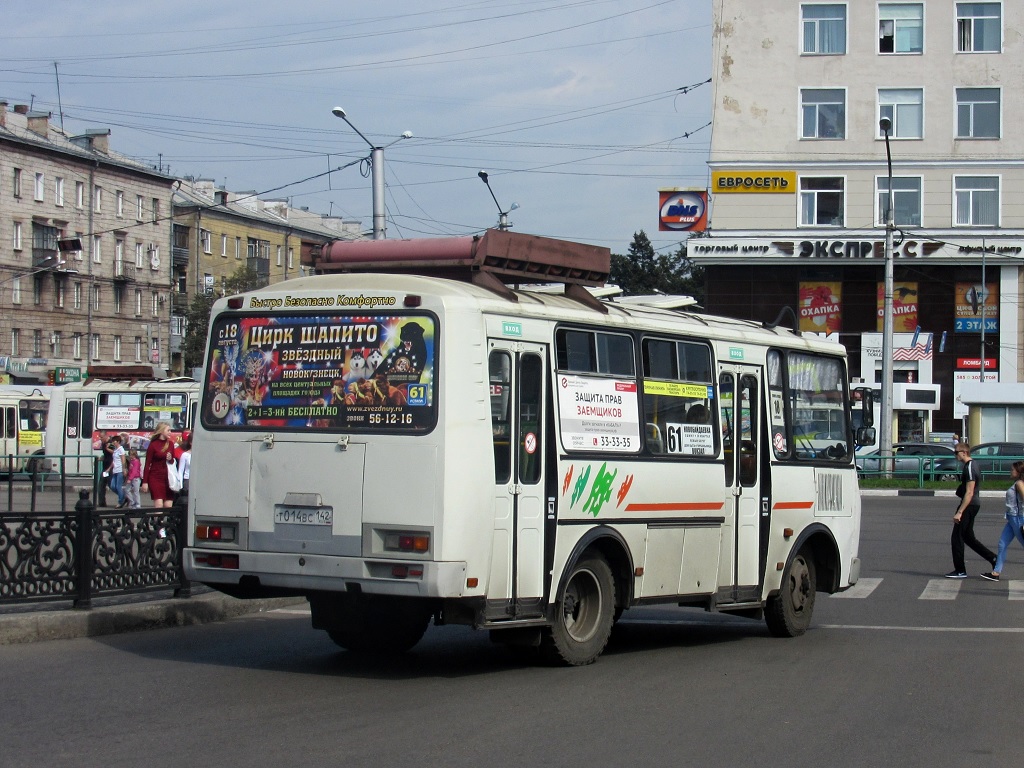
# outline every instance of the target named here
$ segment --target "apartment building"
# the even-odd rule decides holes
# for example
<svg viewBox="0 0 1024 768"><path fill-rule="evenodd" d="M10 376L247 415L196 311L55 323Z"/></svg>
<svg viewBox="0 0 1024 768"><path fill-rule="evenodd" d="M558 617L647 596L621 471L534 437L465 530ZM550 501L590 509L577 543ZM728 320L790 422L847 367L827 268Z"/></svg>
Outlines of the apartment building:
<svg viewBox="0 0 1024 768"><path fill-rule="evenodd" d="M1024 4L1013 2L961 2L957 0L810 2L795 0L714 0L714 97L709 232L689 241L689 256L706 269L708 310L770 322L787 306L794 309L802 331L834 334L849 348L853 378L880 387L885 225L891 199L894 222L894 440L921 439L932 431L969 432L974 440L1024 439L1021 342L1024 323L1020 302L1024 248L1024 77Z"/></svg>
<svg viewBox="0 0 1024 768"><path fill-rule="evenodd" d="M89 129L82 135L68 135L51 123L50 114L30 111L29 107L0 101L0 375L7 382L46 383L52 371L73 379L93 365L147 363L159 369L168 363L170 323L170 246L171 176L110 150L110 129Z"/></svg>
<svg viewBox="0 0 1024 768"><path fill-rule="evenodd" d="M183 179L174 193L172 321L172 371L183 373L180 350L188 304L196 293L223 295L226 281L241 268L251 268L265 285L309 274L313 252L329 241L343 239L363 239L360 221L320 215L292 206L284 199L263 200L254 192L233 192L216 186L212 179Z"/></svg>

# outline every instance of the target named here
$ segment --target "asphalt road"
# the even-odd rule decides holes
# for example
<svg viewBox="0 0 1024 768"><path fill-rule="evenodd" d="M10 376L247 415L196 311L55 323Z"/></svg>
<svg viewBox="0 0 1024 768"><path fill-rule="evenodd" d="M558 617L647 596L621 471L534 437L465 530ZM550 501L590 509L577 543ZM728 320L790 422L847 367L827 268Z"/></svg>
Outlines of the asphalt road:
<svg viewBox="0 0 1024 768"><path fill-rule="evenodd" d="M1024 588L1024 551L1017 547L998 585L977 578L986 564L969 553L970 580L954 582L940 578L950 567L948 542L952 499L865 498L863 585L847 597L818 596L814 624L803 638L772 639L762 623L679 609L645 609L626 612L605 655L593 666L571 669L537 667L530 657L489 643L487 636L461 627L432 628L413 652L397 660L369 660L338 650L322 632L312 631L303 605L200 626L0 647L0 677L6 726L0 761L3 766L392 766L663 766L1011 766L1024 754L1019 670L1024 644ZM996 500L987 500L977 528L981 539L994 544L1002 528Z"/></svg>

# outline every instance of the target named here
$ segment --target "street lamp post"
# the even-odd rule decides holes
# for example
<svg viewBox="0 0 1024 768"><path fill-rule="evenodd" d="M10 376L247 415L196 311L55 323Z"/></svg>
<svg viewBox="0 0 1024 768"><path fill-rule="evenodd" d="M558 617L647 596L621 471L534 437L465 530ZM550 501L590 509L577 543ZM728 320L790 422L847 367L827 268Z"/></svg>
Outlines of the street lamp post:
<svg viewBox="0 0 1024 768"><path fill-rule="evenodd" d="M892 166L889 136L892 126L890 118L884 117L879 120L879 126L884 136L888 174L888 192L884 254L884 281L882 355L880 421L879 451L885 478L892 475L893 433L893 296L894 289L893 266L894 215Z"/></svg>
<svg viewBox="0 0 1024 768"><path fill-rule="evenodd" d="M512 211L518 209L518 204L513 202L508 211L503 211L501 206L496 197L489 183L489 176L486 171L480 170L478 175L487 187L499 211L499 219L498 230L509 230L512 226L508 219L508 214Z"/></svg>
<svg viewBox="0 0 1024 768"><path fill-rule="evenodd" d="M373 218L373 240L386 239L384 164L384 149L400 140L413 137L411 132L405 131L399 138L387 145L383 146L376 145L372 142L348 120L345 110L339 106L332 108L332 114L346 122L371 148L370 162L372 186Z"/></svg>

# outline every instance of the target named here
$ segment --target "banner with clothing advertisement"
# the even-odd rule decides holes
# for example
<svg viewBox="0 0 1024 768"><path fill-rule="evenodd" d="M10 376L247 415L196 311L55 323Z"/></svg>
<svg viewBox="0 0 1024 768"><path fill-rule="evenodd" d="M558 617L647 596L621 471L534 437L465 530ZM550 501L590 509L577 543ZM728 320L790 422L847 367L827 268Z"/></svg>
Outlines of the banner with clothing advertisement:
<svg viewBox="0 0 1024 768"><path fill-rule="evenodd" d="M842 286L840 282L802 281L799 286L799 296L800 328L801 332L834 333L841 331L841 304Z"/></svg>
<svg viewBox="0 0 1024 768"><path fill-rule="evenodd" d="M894 282L893 287L893 332L914 332L918 326L918 282ZM877 285L877 331L883 331L884 315L884 283L880 281Z"/></svg>
<svg viewBox="0 0 1024 768"><path fill-rule="evenodd" d="M957 282L955 286L955 332L981 333L983 316L986 333L998 331L999 297L997 282L990 282L983 286L980 282Z"/></svg>

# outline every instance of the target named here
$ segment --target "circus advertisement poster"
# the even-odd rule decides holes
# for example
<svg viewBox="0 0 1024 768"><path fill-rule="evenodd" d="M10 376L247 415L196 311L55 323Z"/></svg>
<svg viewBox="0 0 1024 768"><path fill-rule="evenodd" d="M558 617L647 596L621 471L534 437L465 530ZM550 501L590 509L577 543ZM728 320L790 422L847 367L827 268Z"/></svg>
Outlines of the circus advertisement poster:
<svg viewBox="0 0 1024 768"><path fill-rule="evenodd" d="M352 316L348 315L313 316L309 315L240 316L222 315L213 323L210 359L205 383L202 411L203 424L212 428L295 428L376 431L421 431L431 428L435 420L435 373L436 321L429 315Z"/></svg>
<svg viewBox="0 0 1024 768"><path fill-rule="evenodd" d="M983 287L980 282L957 282L955 288L955 332L981 333L983 317L986 332L998 332L999 296L997 283L988 283Z"/></svg>
<svg viewBox="0 0 1024 768"><path fill-rule="evenodd" d="M802 332L834 333L841 331L841 282L801 282L799 288L800 328Z"/></svg>
<svg viewBox="0 0 1024 768"><path fill-rule="evenodd" d="M918 325L918 284L914 282L895 282L893 286L893 332L914 332ZM884 284L880 281L877 285L877 331L884 331L884 299L885 295Z"/></svg>

